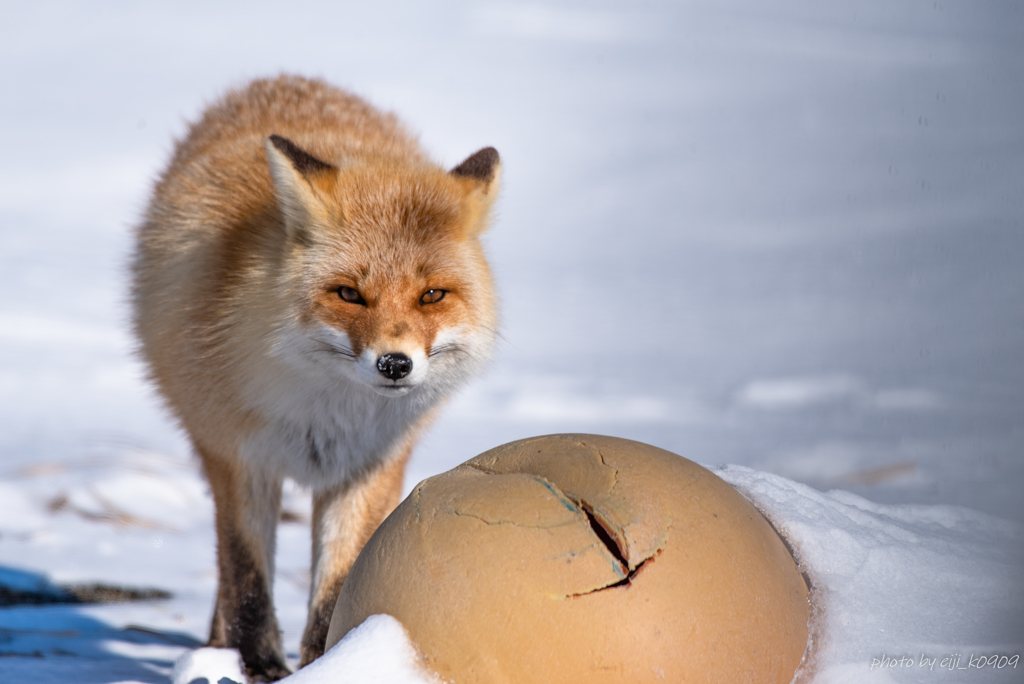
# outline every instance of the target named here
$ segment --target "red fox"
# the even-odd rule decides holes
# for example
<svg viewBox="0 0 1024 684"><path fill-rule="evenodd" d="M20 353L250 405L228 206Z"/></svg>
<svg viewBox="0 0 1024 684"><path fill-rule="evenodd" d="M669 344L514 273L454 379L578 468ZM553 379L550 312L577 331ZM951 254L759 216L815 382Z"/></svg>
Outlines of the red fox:
<svg viewBox="0 0 1024 684"><path fill-rule="evenodd" d="M479 150L449 172L430 161L393 116L319 80L285 76L255 82L213 104L177 145L171 163L159 179L138 233L133 266L134 326L150 376L190 438L211 487L216 513L218 585L209 645L239 649L252 681L273 681L288 674L272 600L275 540L283 478L291 478L313 491L312 574L308 619L301 643L302 666L321 655L338 592L358 552L400 497L405 464L416 439L443 399L486 364L495 339L496 314L491 275L479 239L488 224L500 177L499 155L492 147Z"/></svg>

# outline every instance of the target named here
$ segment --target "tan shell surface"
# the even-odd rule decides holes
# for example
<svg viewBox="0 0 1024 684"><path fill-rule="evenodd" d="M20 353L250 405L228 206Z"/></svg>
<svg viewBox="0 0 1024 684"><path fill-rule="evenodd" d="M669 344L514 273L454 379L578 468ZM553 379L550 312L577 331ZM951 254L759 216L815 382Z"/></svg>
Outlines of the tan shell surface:
<svg viewBox="0 0 1024 684"><path fill-rule="evenodd" d="M759 512L727 483L699 465L656 447L623 439L589 435L555 435L518 441L492 449L456 468L422 482L375 533L355 563L338 600L327 641L328 648L372 614L387 613L402 621L430 669L450 682L659 682L790 682L807 645L808 589L784 543Z"/></svg>

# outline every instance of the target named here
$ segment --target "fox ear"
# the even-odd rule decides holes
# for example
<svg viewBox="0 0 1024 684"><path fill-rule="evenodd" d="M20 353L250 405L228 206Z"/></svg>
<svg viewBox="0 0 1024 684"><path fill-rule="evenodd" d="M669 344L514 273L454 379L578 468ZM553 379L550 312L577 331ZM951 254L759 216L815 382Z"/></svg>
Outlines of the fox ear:
<svg viewBox="0 0 1024 684"><path fill-rule="evenodd" d="M489 221L491 209L500 185L501 166L499 154L494 147L486 147L473 154L451 170L450 174L459 180L464 189L464 207L466 214L466 230L469 235L476 236L485 230Z"/></svg>
<svg viewBox="0 0 1024 684"><path fill-rule="evenodd" d="M325 216L326 210L319 191L326 190L331 181L336 177L337 168L315 157L297 146L290 140L278 135L270 135L265 144L271 173L277 195L278 203L284 218L288 236L301 242L307 233L306 228L312 221Z"/></svg>

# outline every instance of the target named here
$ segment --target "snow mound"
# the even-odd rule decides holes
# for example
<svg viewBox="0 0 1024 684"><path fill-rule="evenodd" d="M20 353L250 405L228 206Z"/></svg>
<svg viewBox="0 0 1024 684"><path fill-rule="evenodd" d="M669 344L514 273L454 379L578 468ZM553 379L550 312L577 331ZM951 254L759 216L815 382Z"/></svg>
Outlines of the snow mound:
<svg viewBox="0 0 1024 684"><path fill-rule="evenodd" d="M346 682L384 684L441 684L440 680L435 678L421 667L419 655L400 622L389 615L372 615L320 658L282 681L291 684L334 684L342 673ZM171 684L247 684L238 650L205 647L189 651L181 655L175 663L171 679Z"/></svg>
<svg viewBox="0 0 1024 684"><path fill-rule="evenodd" d="M248 680L243 672L241 656L238 650L205 647L183 653L176 661L171 676L171 684L247 684Z"/></svg>
<svg viewBox="0 0 1024 684"><path fill-rule="evenodd" d="M410 641L404 628L398 620L388 615L374 615L369 617L357 628L348 633L343 639L321 657L296 673L282 681L291 684L325 684L337 682L340 673L344 673L345 681L381 684L441 684L439 680L423 669L418 652Z"/></svg>
<svg viewBox="0 0 1024 684"><path fill-rule="evenodd" d="M847 492L835 490L824 493L788 479L742 466L731 465L712 469L754 503L786 538L812 587L813 613L810 650L797 681L862 683L932 681L939 670L959 681L984 682L1019 681L1024 665L1017 665L1024 641L1024 588L1020 581L1024 562L1022 526L959 506L879 505Z"/></svg>

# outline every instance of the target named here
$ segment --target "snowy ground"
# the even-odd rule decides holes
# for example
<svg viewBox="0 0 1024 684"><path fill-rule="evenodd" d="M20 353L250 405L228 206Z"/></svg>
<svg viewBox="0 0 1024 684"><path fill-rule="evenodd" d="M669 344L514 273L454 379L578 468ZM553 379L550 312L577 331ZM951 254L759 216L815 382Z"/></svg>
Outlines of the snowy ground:
<svg viewBox="0 0 1024 684"><path fill-rule="evenodd" d="M126 328L126 268L131 229L175 135L227 86L283 70L325 77L399 113L440 161L452 164L488 143L503 154L505 188L489 247L503 302L503 344L489 372L453 402L416 452L406 486L507 440L550 432L600 432L647 441L703 463L742 466L723 471L799 539L832 589L822 681L1021 681L1018 670L870 669L875 657L1017 654L1024 650L1021 549L1024 514L1024 187L1024 8L1013 2L715 2L666 3L292 3L287 9L266 3L144 5L52 3L9 4L0 23L0 119L5 131L0 168L0 410L0 586L24 589L58 583L95 582L167 589L174 599L144 603L0 608L0 681L166 682L175 657L205 637L214 583L210 503L184 443L142 381ZM293 522L281 524L277 605L287 647L294 654L304 617L308 551L305 498L289 493Z"/></svg>

